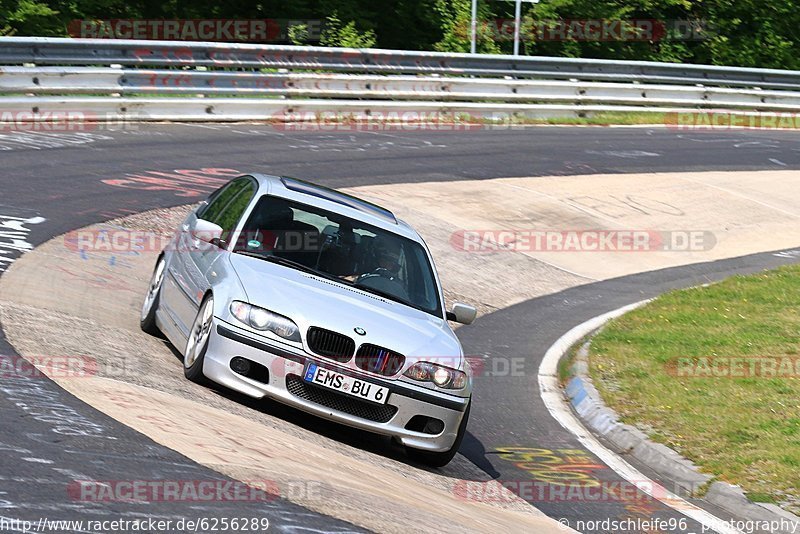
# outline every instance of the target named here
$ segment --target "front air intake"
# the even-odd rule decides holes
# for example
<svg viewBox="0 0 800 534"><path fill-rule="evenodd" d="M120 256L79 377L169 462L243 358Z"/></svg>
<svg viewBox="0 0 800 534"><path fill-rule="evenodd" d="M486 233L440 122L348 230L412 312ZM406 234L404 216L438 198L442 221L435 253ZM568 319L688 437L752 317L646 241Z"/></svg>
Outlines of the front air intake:
<svg viewBox="0 0 800 534"><path fill-rule="evenodd" d="M363 370L386 376L392 376L400 372L405 362L405 356L381 347L369 344L364 344L359 347L355 362L358 367Z"/></svg>
<svg viewBox="0 0 800 534"><path fill-rule="evenodd" d="M287 389L291 394L316 404L360 418L375 422L384 423L390 421L398 411L398 407L388 404L377 404L352 397L304 382L300 376L289 374L286 378Z"/></svg>
<svg viewBox="0 0 800 534"><path fill-rule="evenodd" d="M307 339L309 348L315 353L321 356L332 359L338 362L348 362L352 357L355 350L355 342L347 336L317 327L312 327L308 329Z"/></svg>

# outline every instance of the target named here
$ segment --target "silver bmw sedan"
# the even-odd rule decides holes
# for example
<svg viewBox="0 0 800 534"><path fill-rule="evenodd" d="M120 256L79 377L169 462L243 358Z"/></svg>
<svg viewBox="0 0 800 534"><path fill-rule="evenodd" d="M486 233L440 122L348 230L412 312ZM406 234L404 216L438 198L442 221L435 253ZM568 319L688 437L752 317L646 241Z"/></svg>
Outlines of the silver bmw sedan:
<svg viewBox="0 0 800 534"><path fill-rule="evenodd" d="M455 304L451 311L445 311L442 289L427 246L417 232L386 209L352 196L293 178L247 174L231 181L202 202L186 219L158 259L141 312L141 328L152 335L164 334L183 355L185 377L200 384L209 380L255 398L269 397L314 415L400 440L412 459L433 466L444 466L455 456L466 430L472 391L472 374L459 342L448 322L472 323L477 311L466 304Z"/></svg>

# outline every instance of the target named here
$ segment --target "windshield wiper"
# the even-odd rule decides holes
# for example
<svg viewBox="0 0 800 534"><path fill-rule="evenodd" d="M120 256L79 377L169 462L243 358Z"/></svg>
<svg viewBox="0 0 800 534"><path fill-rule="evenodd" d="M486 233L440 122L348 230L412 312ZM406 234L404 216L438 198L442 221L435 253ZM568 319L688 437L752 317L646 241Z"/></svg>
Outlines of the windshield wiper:
<svg viewBox="0 0 800 534"><path fill-rule="evenodd" d="M289 259L273 255L266 256L261 254L247 251L237 251L236 253L274 263L278 264L318 276L333 280L340 281L339 278L329 274L307 266Z"/></svg>
<svg viewBox="0 0 800 534"><path fill-rule="evenodd" d="M422 308L409 301L403 299L389 292L376 289L370 286L357 283L353 283L352 286L359 289L376 295L408 306L421 311L427 311Z"/></svg>

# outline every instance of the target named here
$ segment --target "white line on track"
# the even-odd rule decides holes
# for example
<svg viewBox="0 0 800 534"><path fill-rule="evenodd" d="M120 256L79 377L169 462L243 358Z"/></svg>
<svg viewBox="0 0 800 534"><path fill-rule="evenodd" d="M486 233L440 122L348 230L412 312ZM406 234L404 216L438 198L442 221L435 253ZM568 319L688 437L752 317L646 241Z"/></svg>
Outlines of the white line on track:
<svg viewBox="0 0 800 534"><path fill-rule="evenodd" d="M216 130L224 130L228 129L228 125L212 125L190 122L184 122L178 124L189 127L205 129Z"/></svg>
<svg viewBox="0 0 800 534"><path fill-rule="evenodd" d="M643 492L682 514L696 521L707 528L723 534L743 534L728 523L705 510L664 489L660 484L651 480L615 453L607 448L593 435L584 426L571 410L563 394L558 377L558 363L564 353L573 345L590 333L609 321L648 302L642 301L612 311L589 320L573 328L556 341L547 351L539 368L538 380L541 396L548 410L554 419L577 438L580 442L584 446L626 481L636 486Z"/></svg>

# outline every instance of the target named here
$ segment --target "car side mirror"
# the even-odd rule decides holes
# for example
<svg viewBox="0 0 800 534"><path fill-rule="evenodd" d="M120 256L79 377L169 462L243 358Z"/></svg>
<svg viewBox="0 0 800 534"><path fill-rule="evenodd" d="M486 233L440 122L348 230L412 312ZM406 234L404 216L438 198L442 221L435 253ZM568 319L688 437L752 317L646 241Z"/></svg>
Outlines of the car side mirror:
<svg viewBox="0 0 800 534"><path fill-rule="evenodd" d="M203 219L197 219L192 234L195 239L223 248L224 244L221 239L222 239L223 230L219 225Z"/></svg>
<svg viewBox="0 0 800 534"><path fill-rule="evenodd" d="M455 303L451 311L447 312L447 320L457 322L466 325L472 324L477 316L477 311L475 307L461 303Z"/></svg>

